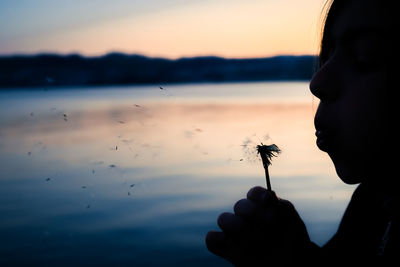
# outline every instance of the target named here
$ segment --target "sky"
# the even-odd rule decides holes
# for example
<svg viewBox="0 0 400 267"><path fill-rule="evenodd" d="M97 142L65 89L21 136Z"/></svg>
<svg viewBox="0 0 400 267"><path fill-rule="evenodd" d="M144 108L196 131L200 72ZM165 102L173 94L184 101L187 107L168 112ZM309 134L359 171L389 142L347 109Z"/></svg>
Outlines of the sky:
<svg viewBox="0 0 400 267"><path fill-rule="evenodd" d="M302 55L307 54L317 54L323 7L326 0L55 0L0 0L0 55L45 53L78 54L89 56L98 56L111 52L119 52L133 54L142 54L147 56L172 58L202 56L217 56L233 58L244 58L265 57L286 54Z"/></svg>

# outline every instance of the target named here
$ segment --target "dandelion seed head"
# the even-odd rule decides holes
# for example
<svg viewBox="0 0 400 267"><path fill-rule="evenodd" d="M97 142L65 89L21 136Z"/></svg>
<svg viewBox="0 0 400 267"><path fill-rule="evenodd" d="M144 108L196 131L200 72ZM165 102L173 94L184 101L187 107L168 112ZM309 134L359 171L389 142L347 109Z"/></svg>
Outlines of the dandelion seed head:
<svg viewBox="0 0 400 267"><path fill-rule="evenodd" d="M281 151L278 146L274 144L270 145L264 145L262 142L261 145L257 145L257 152L261 157L263 161L263 164L269 166L273 157L277 157L277 156Z"/></svg>

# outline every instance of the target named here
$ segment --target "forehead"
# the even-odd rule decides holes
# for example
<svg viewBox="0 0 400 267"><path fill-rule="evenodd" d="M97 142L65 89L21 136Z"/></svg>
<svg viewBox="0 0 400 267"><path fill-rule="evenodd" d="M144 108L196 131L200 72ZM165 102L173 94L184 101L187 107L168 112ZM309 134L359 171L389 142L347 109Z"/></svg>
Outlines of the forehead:
<svg viewBox="0 0 400 267"><path fill-rule="evenodd" d="M360 32L365 33L371 32L385 34L390 28L392 18L389 14L387 6L386 6L379 1L367 0L353 0L340 10L333 22L330 34L333 39L340 39L347 35L355 34Z"/></svg>

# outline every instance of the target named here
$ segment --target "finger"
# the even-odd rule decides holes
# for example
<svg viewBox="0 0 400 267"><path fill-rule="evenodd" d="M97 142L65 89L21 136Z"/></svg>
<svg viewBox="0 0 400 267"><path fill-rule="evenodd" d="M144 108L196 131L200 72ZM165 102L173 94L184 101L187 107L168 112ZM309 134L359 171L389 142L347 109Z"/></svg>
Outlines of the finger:
<svg viewBox="0 0 400 267"><path fill-rule="evenodd" d="M240 199L234 206L234 211L237 216L239 216L247 218L256 216L260 211L259 212L259 208L256 203L250 200L246 199Z"/></svg>
<svg viewBox="0 0 400 267"><path fill-rule="evenodd" d="M275 192L271 190L267 190L267 191L264 197L264 204L268 205L272 204L276 204L280 199L276 194Z"/></svg>
<svg viewBox="0 0 400 267"><path fill-rule="evenodd" d="M285 199L279 199L279 204L281 207L285 207L285 208L294 210L295 208L293 204L289 201Z"/></svg>
<svg viewBox="0 0 400 267"><path fill-rule="evenodd" d="M229 233L237 232L243 229L244 225L244 222L242 218L234 214L226 212L227 213L222 213L218 218L218 224L219 226L224 232Z"/></svg>
<svg viewBox="0 0 400 267"><path fill-rule="evenodd" d="M283 219L290 220L296 219L300 218L295 207L290 201L283 199L279 199L278 205L278 209L279 217L280 215Z"/></svg>
<svg viewBox="0 0 400 267"><path fill-rule="evenodd" d="M227 250L227 242L225 234L222 232L214 231L210 231L207 233L206 240L206 245L209 251L217 255L222 257L226 256Z"/></svg>
<svg viewBox="0 0 400 267"><path fill-rule="evenodd" d="M259 186L256 186L249 190L248 194L247 192L247 197L248 199L261 204L267 204L267 205L275 203L278 199L274 191L271 191Z"/></svg>
<svg viewBox="0 0 400 267"><path fill-rule="evenodd" d="M248 199L259 203L263 203L265 196L266 195L268 190L260 186L257 186L252 188L248 191L247 196Z"/></svg>
<svg viewBox="0 0 400 267"><path fill-rule="evenodd" d="M266 206L247 199L242 199L237 202L234 207L235 216L236 215L243 218L247 222L252 222L258 225L275 225L278 220L277 214L278 216L277 209L278 209L277 205L268 205Z"/></svg>

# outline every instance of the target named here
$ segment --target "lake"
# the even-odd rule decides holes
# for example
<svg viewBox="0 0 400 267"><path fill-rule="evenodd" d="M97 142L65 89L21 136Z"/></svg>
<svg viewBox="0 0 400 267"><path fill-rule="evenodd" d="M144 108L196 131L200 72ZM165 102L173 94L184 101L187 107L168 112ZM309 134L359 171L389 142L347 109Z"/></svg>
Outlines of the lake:
<svg viewBox="0 0 400 267"><path fill-rule="evenodd" d="M282 198L291 200L304 220L312 240L322 246L336 230L344 210L355 188L340 181L328 156L315 146L313 117L319 101L310 94L307 82L260 82L245 83L127 86L110 87L14 89L0 91L0 241L0 264L63 265L200 266L232 266L207 251L205 244L206 231L218 229L216 221L219 214L225 211L232 211L234 203L245 196L249 189L257 185L266 186L263 167L253 148L242 144L276 143L283 151L274 161L269 170L273 189Z"/></svg>

